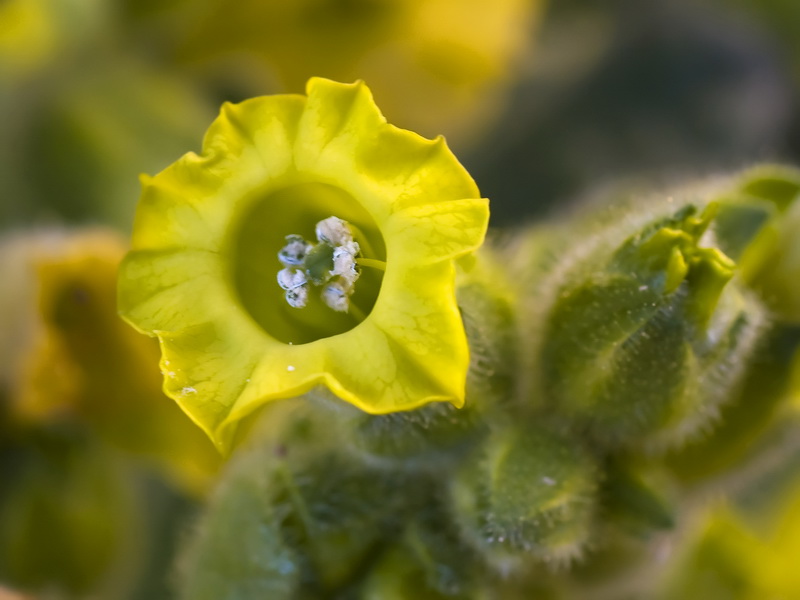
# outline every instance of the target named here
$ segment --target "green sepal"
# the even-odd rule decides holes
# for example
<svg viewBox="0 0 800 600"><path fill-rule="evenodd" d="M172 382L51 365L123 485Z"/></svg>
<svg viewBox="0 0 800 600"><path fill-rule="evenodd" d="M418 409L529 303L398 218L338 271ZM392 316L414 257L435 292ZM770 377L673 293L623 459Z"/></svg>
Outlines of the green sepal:
<svg viewBox="0 0 800 600"><path fill-rule="evenodd" d="M751 169L740 176L718 200L722 208L721 220L715 227L715 234L722 248L730 251L740 265L740 278L755 290L779 319L795 323L800 322L800 293L795 283L800 277L800 247L797 241L797 231L800 224L800 170L776 165L765 165Z"/></svg>
<svg viewBox="0 0 800 600"><path fill-rule="evenodd" d="M257 448L237 459L222 484L217 501L212 503L185 560L189 567L185 573L185 598L194 598L192 591L203 587L195 580L217 582L219 596L196 596L224 598L253 597L321 598L344 589L353 584L387 539L391 539L402 522L404 511L416 508L414 493L398 494L397 490L404 488L403 475L367 465L357 457L338 449L342 444L337 427L330 424L330 414L303 409L281 420L280 415L268 436L257 430L254 435L264 437ZM267 590L278 585L275 595L236 595L237 585L260 586ZM254 559L238 565L243 552ZM250 504L245 508L239 504L247 497ZM233 546L240 540L245 549Z"/></svg>
<svg viewBox="0 0 800 600"><path fill-rule="evenodd" d="M697 246L717 208L712 206L699 215L690 206L641 228L604 259L602 250L581 261L561 277L544 325L539 366L541 390L550 409L584 424L599 443L612 446L641 442L656 450L679 442L708 424L725 401L758 335L763 318L761 308L731 280L735 266L718 248Z"/></svg>
<svg viewBox="0 0 800 600"><path fill-rule="evenodd" d="M553 429L539 426L499 430L485 440L476 450L476 454L460 466L451 485L451 506L464 538L480 552L488 563L501 572L516 570L537 561L559 566L580 555L592 529L597 473L596 464L577 439Z"/></svg>
<svg viewBox="0 0 800 600"><path fill-rule="evenodd" d="M414 410L383 415L371 415L358 411L351 412L348 420L350 427L349 443L357 451L373 459L380 459L414 468L427 469L441 465L441 461L457 457L476 439L483 433L485 427L473 405L469 404L460 410L448 403L437 402Z"/></svg>
<svg viewBox="0 0 800 600"><path fill-rule="evenodd" d="M700 239L711 224L718 211L718 204L710 203L699 216L694 206L687 205L672 216L657 221L625 241L611 259L608 271L626 275L664 295L674 294L685 280L692 286L692 308L687 316L701 327L705 327L714 311L722 290L733 275L735 263L718 249L699 247Z"/></svg>
<svg viewBox="0 0 800 600"><path fill-rule="evenodd" d="M672 529L675 524L674 510L667 503L664 497L638 473L629 466L619 461L611 461L605 470L600 493L604 522L639 538L645 538L654 532Z"/></svg>

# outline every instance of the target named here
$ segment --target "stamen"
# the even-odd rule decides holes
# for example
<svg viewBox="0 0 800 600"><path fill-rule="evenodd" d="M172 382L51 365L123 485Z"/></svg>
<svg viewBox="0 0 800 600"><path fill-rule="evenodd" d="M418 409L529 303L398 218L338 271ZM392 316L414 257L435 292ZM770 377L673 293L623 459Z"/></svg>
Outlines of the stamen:
<svg viewBox="0 0 800 600"><path fill-rule="evenodd" d="M356 261L357 265L362 267L373 268L383 271L385 271L386 267L386 262L376 259L372 259L360 257Z"/></svg>
<svg viewBox="0 0 800 600"><path fill-rule="evenodd" d="M337 275L349 281L352 286L359 277L359 273L356 267L357 262L356 257L359 251L358 243L351 242L346 246L341 246L335 249L333 255L333 265L332 274Z"/></svg>
<svg viewBox="0 0 800 600"><path fill-rule="evenodd" d="M301 266L312 246L308 243L300 235L289 235L285 238L287 243L281 250L278 255L279 260L286 266Z"/></svg>
<svg viewBox="0 0 800 600"><path fill-rule="evenodd" d="M294 308L304 308L308 302L308 289L305 285L285 292L285 297L289 305Z"/></svg>
<svg viewBox="0 0 800 600"><path fill-rule="evenodd" d="M318 241L330 244L332 246L341 246L348 242L352 242L353 238L352 233L346 221L334 216L332 216L317 223L315 231Z"/></svg>
<svg viewBox="0 0 800 600"><path fill-rule="evenodd" d="M285 297L290 306L297 308L302 308L307 305L308 297L308 288L306 275L303 271L289 267L287 267L278 272L277 281L281 288L285 290Z"/></svg>
<svg viewBox="0 0 800 600"><path fill-rule="evenodd" d="M348 290L341 284L343 283L337 281L326 285L322 292L322 298L326 305L337 312L347 312L349 308L349 297Z"/></svg>
<svg viewBox="0 0 800 600"><path fill-rule="evenodd" d="M355 317L363 321L364 313L350 303L350 297L354 292L356 282L360 275L359 265L385 271L385 261L358 257L362 248L353 238L351 227L347 222L335 216L331 216L317 223L315 229L318 244L309 243L299 235L294 234L286 236L286 244L278 253L279 260L286 267L278 273L278 283L284 289L287 302L296 309L307 306L309 289L313 285L321 288L320 296L326 306L337 312L348 312L352 308Z"/></svg>

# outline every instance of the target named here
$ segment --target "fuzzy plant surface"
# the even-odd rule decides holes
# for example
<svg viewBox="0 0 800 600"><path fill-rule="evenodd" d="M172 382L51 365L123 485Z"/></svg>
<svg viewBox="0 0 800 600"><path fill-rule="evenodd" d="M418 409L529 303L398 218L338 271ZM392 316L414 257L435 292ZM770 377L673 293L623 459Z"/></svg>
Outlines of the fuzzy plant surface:
<svg viewBox="0 0 800 600"><path fill-rule="evenodd" d="M789 597L800 588L790 566L759 571L742 540L752 535L753 489L770 490L771 498L788 498L799 460L800 282L800 172L769 165L643 199L610 198L606 204L485 240L488 204L442 139L431 141L385 123L366 86L311 79L307 96L265 97L225 106L206 136L201 155L189 154L145 183L130 251L120 270L119 308L126 321L160 341L165 390L230 459L203 515L196 523L176 567L179 595L186 600L308 599L375 600L479 599L758 598L763 590ZM800 546L795 520L787 515L784 535L775 550ZM738 589L728 580L738 564L749 564ZM731 504L720 510L710 499L722 497Z"/></svg>

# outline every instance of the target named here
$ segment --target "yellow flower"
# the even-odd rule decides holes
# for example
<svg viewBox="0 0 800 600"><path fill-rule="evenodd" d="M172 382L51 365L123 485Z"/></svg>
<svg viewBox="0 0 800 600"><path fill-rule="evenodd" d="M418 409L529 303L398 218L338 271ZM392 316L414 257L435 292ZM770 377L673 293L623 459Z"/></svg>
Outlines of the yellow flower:
<svg viewBox="0 0 800 600"><path fill-rule="evenodd" d="M152 367L159 353L156 343L133 332L116 315L115 290L118 267L127 247L116 232L100 228L70 231L56 229L11 234L0 237L0 280L7 286L0 298L0 425L7 426L9 434L44 424L66 422L85 427L109 445L146 459L174 481L190 491L201 492L219 467L219 457L205 436L161 393L159 373Z"/></svg>
<svg viewBox="0 0 800 600"><path fill-rule="evenodd" d="M340 398L374 414L409 410L436 400L462 405L469 358L465 334L454 295L455 261L482 244L488 220L488 201L479 198L477 187L440 138L432 141L386 123L365 84L346 85L314 77L307 85L308 96L288 95L255 98L236 105L226 104L206 135L201 156L191 152L153 178L146 178L134 229L132 251L126 258L120 272L119 303L121 315L140 331L160 338L165 390L224 451L231 445L237 422L268 401L300 395L322 384ZM347 280L347 306L334 306L326 296L329 285L345 280L335 255L346 250L358 274ZM306 286L304 308L290 302L289 278L277 274L286 268ZM327 267L317 279L305 253L322 255ZM324 230L331 216L346 224L342 239Z"/></svg>
<svg viewBox="0 0 800 600"><path fill-rule="evenodd" d="M800 489L796 483L787 485L783 483L777 490L777 496L760 498L757 512L751 509L737 510L735 505L713 506L703 527L691 533L690 543L683 556L679 555L666 586L666 593L657 597L666 599L691 598L738 600L760 600L768 598L800 598L800 575L797 568L797 558L800 552ZM773 480L768 487L775 485Z"/></svg>
<svg viewBox="0 0 800 600"><path fill-rule="evenodd" d="M180 60L224 78L227 87L255 92L300 90L308 77L315 74L342 80L363 79L369 82L387 116L423 134L446 133L451 144L462 146L474 142L505 105L505 97L518 73L521 61L545 4L544 0L360 0L345 2L338 0L300 0L284 1L240 0L234 3L223 0L192 0L173 14L178 21L172 31Z"/></svg>
<svg viewBox="0 0 800 600"><path fill-rule="evenodd" d="M0 3L0 78L10 78L3 82L13 84L45 67L49 62L63 57L108 27L110 12L103 0L83 0L79 2L62 2L58 0L6 0Z"/></svg>

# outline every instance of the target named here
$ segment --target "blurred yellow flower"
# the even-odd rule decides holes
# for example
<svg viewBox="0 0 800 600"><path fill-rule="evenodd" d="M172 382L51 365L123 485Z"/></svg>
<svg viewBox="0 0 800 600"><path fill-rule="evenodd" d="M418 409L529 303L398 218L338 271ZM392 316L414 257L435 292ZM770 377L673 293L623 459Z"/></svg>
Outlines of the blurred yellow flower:
<svg viewBox="0 0 800 600"><path fill-rule="evenodd" d="M161 378L154 365L158 355L157 345L130 330L117 316L115 292L118 266L127 246L115 232L100 229L71 232L56 230L10 235L0 240L0 278L6 286L0 300L0 401L5 395L5 410L12 427L23 428L29 425L62 421L76 422L118 448L143 457L162 467L172 479L192 491L199 491L215 472L220 460L210 443L161 391Z"/></svg>
<svg viewBox="0 0 800 600"><path fill-rule="evenodd" d="M220 72L235 88L240 82L251 95L277 91L298 91L309 76L320 75L338 80L366 79L390 120L427 135L442 133L459 146L477 138L490 116L499 110L505 89L519 72L519 63L544 3L540 0L293 0L244 0L234 3L217 0L197 0L184 4L184 10L178 12L185 30L180 37L178 55L183 62Z"/></svg>
<svg viewBox="0 0 800 600"><path fill-rule="evenodd" d="M120 272L119 303L121 315L144 333L159 336L166 390L223 451L231 445L237 422L269 400L301 395L322 383L342 399L374 414L412 409L436 400L462 405L469 358L465 334L455 297L455 260L482 244L488 220L488 201L479 198L476 185L440 138L432 141L388 124L363 83L347 85L314 77L307 85L308 97L289 95L256 98L237 105L226 104L205 137L202 155L190 153L154 178L146 178L134 229L133 247Z"/></svg>
<svg viewBox="0 0 800 600"><path fill-rule="evenodd" d="M84 42L90 34L99 31L107 22L108 11L103 0L83 0L79 2L64 2L60 0L6 0L0 4L0 78L9 77L12 83L18 77L24 77L41 68L49 61L62 57L63 53L72 51L74 46Z"/></svg>
<svg viewBox="0 0 800 600"><path fill-rule="evenodd" d="M797 562L800 555L800 489L796 485L784 490L772 510L763 512L759 520L767 523L755 525L732 507L722 506L713 511L703 529L697 532L696 539L666 586L665 594L658 596L659 600L702 598L710 600L756 600L800 597L800 574L797 568Z"/></svg>

